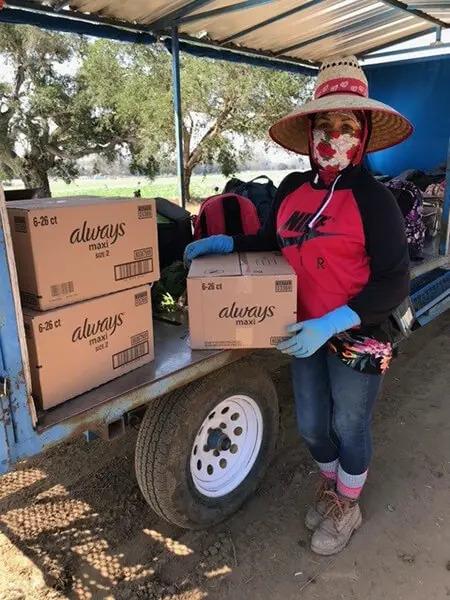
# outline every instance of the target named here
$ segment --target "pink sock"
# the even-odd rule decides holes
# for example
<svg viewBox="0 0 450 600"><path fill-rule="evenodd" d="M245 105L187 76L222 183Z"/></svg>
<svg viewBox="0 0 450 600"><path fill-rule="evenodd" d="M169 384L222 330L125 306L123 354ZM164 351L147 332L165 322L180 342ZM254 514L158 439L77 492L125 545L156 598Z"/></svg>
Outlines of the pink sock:
<svg viewBox="0 0 450 600"><path fill-rule="evenodd" d="M368 471L358 475L352 475L344 471L339 464L337 475L337 490L339 494L353 500L357 500L361 493L365 482L367 478Z"/></svg>

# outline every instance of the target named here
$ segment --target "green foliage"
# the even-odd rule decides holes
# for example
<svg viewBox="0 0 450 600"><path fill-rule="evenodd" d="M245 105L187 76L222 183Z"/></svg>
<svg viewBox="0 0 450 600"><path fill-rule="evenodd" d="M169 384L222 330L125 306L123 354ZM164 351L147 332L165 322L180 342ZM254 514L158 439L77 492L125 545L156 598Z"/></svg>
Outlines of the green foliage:
<svg viewBox="0 0 450 600"><path fill-rule="evenodd" d="M0 54L12 76L0 83L0 169L22 179L27 187L40 187L44 195L49 194L48 173L60 177L68 182L78 175L77 160L86 154L99 153L111 159L115 157L118 146L122 143L123 133L110 116L97 111L90 101L84 81L75 73L77 64L82 62L87 46L86 42L78 36L50 33L31 27L0 25Z"/></svg>
<svg viewBox="0 0 450 600"><path fill-rule="evenodd" d="M153 309L156 314L161 313L168 313L173 312L177 309L180 300L186 290L187 269L181 261L176 261L171 265L162 270L160 280L152 285L152 299Z"/></svg>
<svg viewBox="0 0 450 600"><path fill-rule="evenodd" d="M195 58L183 54L181 63L182 75L182 96L185 175L188 186L193 169L198 165L218 163L226 176L236 171L240 158L251 154L251 143L257 140L266 139L269 126L282 115L288 112L310 94L308 78L265 69ZM82 73L93 102L97 103L101 111L115 116L133 139L130 144L134 172L144 174L148 165L166 164L173 154L175 147L172 98L170 57L162 48L119 44L102 40L90 45L82 69Z"/></svg>
<svg viewBox="0 0 450 600"><path fill-rule="evenodd" d="M23 179L26 185L48 187L48 173L70 182L77 174L77 160L87 154L98 154L111 161L119 154L130 158L132 173L154 178L160 166L173 162L175 145L172 97L171 59L167 51L159 46L132 45L101 40L87 42L78 36L45 32L31 27L0 25L0 52L13 74L12 80L0 81L0 170ZM290 111L309 94L308 79L266 69L196 58L184 54L181 60L185 175L188 192L192 171L197 165L217 163L226 176L235 172L241 158L250 155L253 141L267 139L268 126L282 115Z"/></svg>

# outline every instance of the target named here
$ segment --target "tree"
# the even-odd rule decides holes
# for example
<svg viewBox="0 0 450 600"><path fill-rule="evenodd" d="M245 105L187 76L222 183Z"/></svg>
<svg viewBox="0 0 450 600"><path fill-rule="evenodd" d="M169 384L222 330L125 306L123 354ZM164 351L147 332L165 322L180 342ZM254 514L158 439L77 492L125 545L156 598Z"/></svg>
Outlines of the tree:
<svg viewBox="0 0 450 600"><path fill-rule="evenodd" d="M9 176L21 178L26 187L38 187L44 196L50 196L49 171L69 182L78 174L77 160L81 157L95 152L113 160L119 147L126 139L126 132L120 128L114 115L101 114L91 102L83 79L77 75L77 66L82 62L88 43L80 37L64 34L48 33L32 27L0 25L0 55L12 75L0 82L0 171Z"/></svg>
<svg viewBox="0 0 450 600"><path fill-rule="evenodd" d="M218 163L226 177L234 172L240 159L251 154L252 143L256 140L267 139L268 126L309 96L311 88L309 78L272 70L184 56L181 62L184 154L186 195L189 199L189 184L194 167L203 164ZM116 116L120 123L133 137L133 169L140 174L154 173L160 163L165 163L173 156L175 145L172 98L170 57L167 52L156 46L133 46L101 40L90 45L81 72L92 101L98 103L98 111Z"/></svg>
<svg viewBox="0 0 450 600"><path fill-rule="evenodd" d="M0 79L0 172L9 177L21 177L27 187L39 187L44 195L50 195L48 175L53 173L68 182L78 175L77 160L92 153L111 161L120 156L129 162L131 172L152 178L161 168L166 170L173 164L175 146L170 55L163 47L125 44L100 40L93 42L74 35L49 33L31 27L0 25L0 53L12 74L11 78ZM182 60L183 131L186 195L189 199L189 183L194 169L200 165L218 164L226 176L235 171L240 160L251 155L252 142L265 138L268 126L309 94L308 78L264 69L184 56Z"/></svg>

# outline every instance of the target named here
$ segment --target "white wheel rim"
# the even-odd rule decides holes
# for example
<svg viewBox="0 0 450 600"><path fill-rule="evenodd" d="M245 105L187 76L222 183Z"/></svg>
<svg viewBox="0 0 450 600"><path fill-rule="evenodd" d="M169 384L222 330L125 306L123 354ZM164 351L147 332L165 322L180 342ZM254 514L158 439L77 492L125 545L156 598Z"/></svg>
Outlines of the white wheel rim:
<svg viewBox="0 0 450 600"><path fill-rule="evenodd" d="M261 410L254 400L248 396L242 395L234 395L222 401L210 411L197 432L191 452L190 463L191 476L196 489L203 495L216 498L228 494L241 484L252 468L258 456L261 446L263 430L263 422ZM218 442L214 448L209 447L208 442Z"/></svg>

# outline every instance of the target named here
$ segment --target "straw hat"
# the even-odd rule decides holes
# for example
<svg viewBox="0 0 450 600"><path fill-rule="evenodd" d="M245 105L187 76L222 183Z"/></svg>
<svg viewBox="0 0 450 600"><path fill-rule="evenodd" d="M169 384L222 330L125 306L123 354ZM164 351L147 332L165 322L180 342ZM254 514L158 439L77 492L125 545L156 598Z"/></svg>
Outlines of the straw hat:
<svg viewBox="0 0 450 600"><path fill-rule="evenodd" d="M285 148L304 155L309 154L308 128L308 117L316 113L340 110L340 109L365 111L371 113L372 123L372 130L368 146L367 152L373 152L393 146L403 141L412 134L413 128L408 120L391 107L368 97L368 84L367 79L357 60L354 56L335 58L324 61L319 71L314 93L314 99L281 119L270 128L269 133L273 140Z"/></svg>

